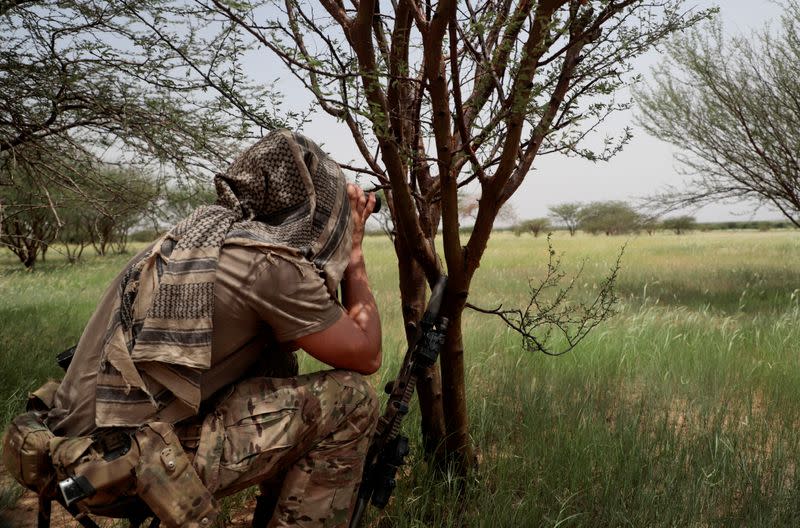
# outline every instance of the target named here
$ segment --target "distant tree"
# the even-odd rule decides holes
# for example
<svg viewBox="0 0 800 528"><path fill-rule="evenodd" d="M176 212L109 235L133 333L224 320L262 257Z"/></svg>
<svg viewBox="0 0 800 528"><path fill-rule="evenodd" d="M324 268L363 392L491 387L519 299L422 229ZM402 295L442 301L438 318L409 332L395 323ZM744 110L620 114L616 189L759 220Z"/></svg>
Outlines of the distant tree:
<svg viewBox="0 0 800 528"><path fill-rule="evenodd" d="M52 212L51 204L52 196L41 193L41 189L31 183L32 177L25 171L17 171L14 176L18 184L13 186L0 186L0 243L14 253L26 268L33 268L36 262L46 251L47 246L54 241L58 231L58 223Z"/></svg>
<svg viewBox="0 0 800 528"><path fill-rule="evenodd" d="M532 233L536 238L543 232L548 231L551 227L550 220L547 218L534 218L522 222L516 225L514 229L516 234L521 234L527 232Z"/></svg>
<svg viewBox="0 0 800 528"><path fill-rule="evenodd" d="M800 1L790 0L781 3L783 11L778 27L768 26L748 36L726 36L718 22L677 35L667 46L662 59L654 69L652 82L636 92L641 124L651 135L680 147L676 159L692 179L687 189L670 188L658 201L672 207L718 201L722 199L748 199L775 207L796 226L800 226L800 102Z"/></svg>
<svg viewBox="0 0 800 528"><path fill-rule="evenodd" d="M50 191L38 185L36 176L28 173L33 167L19 167L14 174L15 184L11 186L0 186L0 219L2 226L0 233L0 243L14 252L25 267L32 268L37 258L43 260L47 249L57 245L71 263L79 260L86 247L93 246L98 254L106 254L110 249L120 253L126 249L128 230L148 216L153 202L158 193L158 189L151 179L134 171L124 170L117 167L100 166L91 168L91 174L102 174L105 181L113 184L96 188L86 184L81 195L57 187Z"/></svg>
<svg viewBox="0 0 800 528"><path fill-rule="evenodd" d="M677 236L684 233L684 232L692 230L697 227L697 223L695 217L686 215L665 219L662 223L664 229L673 230Z"/></svg>
<svg viewBox="0 0 800 528"><path fill-rule="evenodd" d="M458 212L460 221L470 220L473 221L477 215L479 208L479 196L465 191L462 189L457 192L458 208Z"/></svg>
<svg viewBox="0 0 800 528"><path fill-rule="evenodd" d="M639 222L639 228L645 231L648 235L652 235L661 227L661 223L657 216L647 215L641 215Z"/></svg>
<svg viewBox="0 0 800 528"><path fill-rule="evenodd" d="M574 236L578 227L579 215L582 205L580 202L570 202L549 207L550 216L562 223L568 229L571 236Z"/></svg>
<svg viewBox="0 0 800 528"><path fill-rule="evenodd" d="M159 190L152 180L145 176L129 170L110 169L105 171L104 177L117 192L101 196L95 196L93 202L97 205L86 212L86 220L90 226L90 238L91 244L99 255L104 255L110 250L120 254L126 250L129 232L135 226L144 222L151 213L153 205L159 194Z"/></svg>
<svg viewBox="0 0 800 528"><path fill-rule="evenodd" d="M203 184L193 185L171 186L161 193L162 197L157 202L153 218L156 230L173 225L190 214L199 206L213 204L216 199L216 192L212 186Z"/></svg>
<svg viewBox="0 0 800 528"><path fill-rule="evenodd" d="M89 208L79 199L72 197L70 199L58 204L58 215L62 225L57 236L68 262L74 263L80 260L85 249L90 246L93 236L93 223L91 217L93 209Z"/></svg>
<svg viewBox="0 0 800 528"><path fill-rule="evenodd" d="M479 209L480 196L475 194L460 190L458 193L459 217L462 222L468 221L473 222L476 220ZM506 202L498 212L496 218L497 222L507 224L516 224L518 219L518 215L515 208L512 203Z"/></svg>
<svg viewBox="0 0 800 528"><path fill-rule="evenodd" d="M509 202L505 202L498 212L496 219L497 222L508 225L515 225L518 221L518 213L513 203Z"/></svg>
<svg viewBox="0 0 800 528"><path fill-rule="evenodd" d="M579 228L591 234L605 233L607 235L617 235L637 231L640 227L641 215L628 204L621 201L607 201L603 202L593 202L586 205L581 209L579 217Z"/></svg>

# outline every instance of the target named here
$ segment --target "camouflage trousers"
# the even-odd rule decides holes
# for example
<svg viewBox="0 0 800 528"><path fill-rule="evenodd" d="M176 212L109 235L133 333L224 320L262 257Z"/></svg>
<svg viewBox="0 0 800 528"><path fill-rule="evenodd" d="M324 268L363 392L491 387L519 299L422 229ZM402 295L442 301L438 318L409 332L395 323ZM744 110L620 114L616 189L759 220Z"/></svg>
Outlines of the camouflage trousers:
<svg viewBox="0 0 800 528"><path fill-rule="evenodd" d="M218 498L256 484L283 479L277 506L269 527L347 527L361 477L364 460L378 414L378 403L373 389L360 375L350 371L334 370L287 378L251 378L236 385L231 393L203 421L194 466L206 486Z"/></svg>

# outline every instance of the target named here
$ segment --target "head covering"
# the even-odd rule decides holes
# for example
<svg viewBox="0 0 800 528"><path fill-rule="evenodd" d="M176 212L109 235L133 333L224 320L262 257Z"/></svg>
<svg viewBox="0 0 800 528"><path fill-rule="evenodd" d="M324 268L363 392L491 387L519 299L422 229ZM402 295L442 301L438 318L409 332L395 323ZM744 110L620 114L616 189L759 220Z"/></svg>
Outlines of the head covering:
<svg viewBox="0 0 800 528"><path fill-rule="evenodd" d="M239 219L228 232L225 243L249 244L256 243L294 248L309 259L323 273L329 290L334 293L347 264L351 243L350 208L346 192L346 181L340 167L314 143L301 135L283 129L265 137L240 155L225 174L214 178L218 197L217 204L235 212Z"/></svg>
<svg viewBox="0 0 800 528"><path fill-rule="evenodd" d="M200 207L161 238L141 258L130 263L124 274L120 288L120 301L110 318L97 384L96 420L97 426L134 426L151 421L159 410L177 398L195 413L200 408L200 373L210 368L214 301L213 289L220 250L224 244L260 247L266 249L283 248L303 256L313 263L333 295L347 265L351 244L350 207L346 192L346 181L340 167L315 144L299 134L286 130L278 130L270 133L238 156L227 171L214 179L218 197L216 205ZM159 374L166 368L175 374L174 387Z"/></svg>

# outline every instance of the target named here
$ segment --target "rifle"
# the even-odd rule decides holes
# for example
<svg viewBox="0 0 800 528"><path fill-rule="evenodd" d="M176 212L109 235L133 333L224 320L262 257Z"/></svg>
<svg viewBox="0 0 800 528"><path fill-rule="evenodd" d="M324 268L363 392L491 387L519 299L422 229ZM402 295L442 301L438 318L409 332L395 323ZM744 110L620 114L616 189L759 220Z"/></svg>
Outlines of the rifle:
<svg viewBox="0 0 800 528"><path fill-rule="evenodd" d="M396 473L410 451L408 437L400 434L401 422L408 412L410 401L414 392L418 376L435 363L444 341L448 323L447 318L439 316L448 277L442 276L433 288L430 300L406 354L397 378L387 384L385 391L390 395L383 415L379 420L366 459L358 497L350 524L350 528L358 528L362 520L367 504L371 501L373 505L379 508L385 507L396 485Z"/></svg>

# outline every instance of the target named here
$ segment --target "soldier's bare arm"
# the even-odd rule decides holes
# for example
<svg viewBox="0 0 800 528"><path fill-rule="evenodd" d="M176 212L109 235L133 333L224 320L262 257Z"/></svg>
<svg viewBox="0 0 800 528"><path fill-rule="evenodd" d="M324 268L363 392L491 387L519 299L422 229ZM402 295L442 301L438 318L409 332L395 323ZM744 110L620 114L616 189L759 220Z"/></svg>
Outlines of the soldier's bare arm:
<svg viewBox="0 0 800 528"><path fill-rule="evenodd" d="M369 285L362 247L365 223L375 206L375 195L368 195L356 185L348 185L348 195L351 205L353 226L352 247L349 264L344 274L342 290L342 301L346 311L338 321L326 329L300 338L296 340L297 345L317 359L333 367L352 370L364 374L373 374L381 365L381 327L379 313Z"/></svg>

